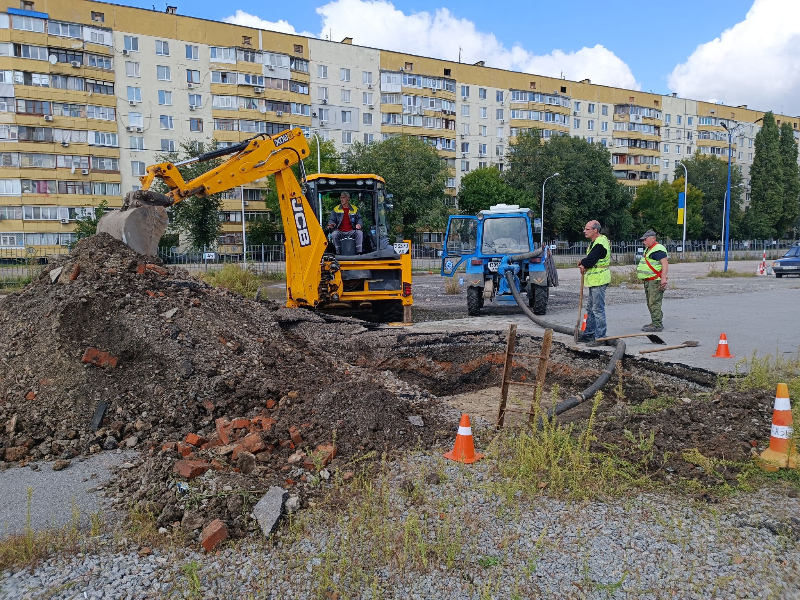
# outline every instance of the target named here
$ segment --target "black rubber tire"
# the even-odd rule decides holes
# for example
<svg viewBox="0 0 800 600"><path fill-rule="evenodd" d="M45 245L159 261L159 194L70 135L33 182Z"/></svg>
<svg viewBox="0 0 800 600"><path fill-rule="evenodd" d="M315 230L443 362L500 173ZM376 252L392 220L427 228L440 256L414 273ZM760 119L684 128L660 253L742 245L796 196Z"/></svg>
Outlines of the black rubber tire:
<svg viewBox="0 0 800 600"><path fill-rule="evenodd" d="M372 301L372 311L378 321L383 322L403 322L403 306L401 300L382 300L380 301Z"/></svg>
<svg viewBox="0 0 800 600"><path fill-rule="evenodd" d="M780 278L784 275L782 274L775 273L776 278Z"/></svg>
<svg viewBox="0 0 800 600"><path fill-rule="evenodd" d="M534 292L532 308L535 315L545 315L547 311L547 307L549 298L549 287L545 286L533 285L532 288Z"/></svg>
<svg viewBox="0 0 800 600"><path fill-rule="evenodd" d="M473 316L478 315L483 304L483 288L475 286L468 286L467 291L467 307L468 315Z"/></svg>

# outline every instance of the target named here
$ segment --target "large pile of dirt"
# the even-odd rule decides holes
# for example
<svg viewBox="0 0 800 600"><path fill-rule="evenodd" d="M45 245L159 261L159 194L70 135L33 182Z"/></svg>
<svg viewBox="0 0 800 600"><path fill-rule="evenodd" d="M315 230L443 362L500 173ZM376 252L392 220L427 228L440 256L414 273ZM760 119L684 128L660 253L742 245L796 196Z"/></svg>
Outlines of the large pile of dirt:
<svg viewBox="0 0 800 600"><path fill-rule="evenodd" d="M396 393L397 381L367 367L350 366L334 340L364 331L356 322L328 325L321 317L307 311L290 311L273 304L257 303L203 283L184 270L151 263L108 235L99 235L81 241L70 254L54 262L24 290L0 300L0 466L35 459L62 459L121 446L145 450L145 463L130 470L118 482L133 500L147 500L165 526L188 517L172 483L174 463L181 458L210 462L231 489L263 490L274 483L303 491L304 481L322 465L302 460L320 445L336 445L334 468L370 451L380 452L435 443L437 436L453 435L428 393ZM246 511L225 494L215 494L203 503L203 515L227 519L235 534L245 529ZM242 469L230 447L247 434L256 434L260 443L247 447L258 460ZM108 406L96 432L90 426L101 402ZM224 426L238 417L252 420L243 430ZM192 432L202 439L193 446L181 442ZM409 416L422 416L422 426L411 424Z"/></svg>

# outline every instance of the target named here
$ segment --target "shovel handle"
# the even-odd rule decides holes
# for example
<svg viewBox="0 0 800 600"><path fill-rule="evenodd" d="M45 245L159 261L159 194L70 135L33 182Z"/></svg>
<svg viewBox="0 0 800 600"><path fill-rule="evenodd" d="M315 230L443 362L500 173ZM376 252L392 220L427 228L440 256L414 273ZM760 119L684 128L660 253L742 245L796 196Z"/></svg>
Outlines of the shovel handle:
<svg viewBox="0 0 800 600"><path fill-rule="evenodd" d="M680 344L682 345L668 346L659 348L642 350L639 351L640 354L644 354L648 353L665 351L667 350L678 349L682 348L691 347L691 346L684 344Z"/></svg>

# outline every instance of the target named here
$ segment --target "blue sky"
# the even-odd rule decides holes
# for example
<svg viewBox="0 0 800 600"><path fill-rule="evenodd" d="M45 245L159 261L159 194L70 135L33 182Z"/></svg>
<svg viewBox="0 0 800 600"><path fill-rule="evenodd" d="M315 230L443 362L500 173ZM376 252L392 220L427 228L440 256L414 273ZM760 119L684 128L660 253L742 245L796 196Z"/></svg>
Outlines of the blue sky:
<svg viewBox="0 0 800 600"><path fill-rule="evenodd" d="M455 60L461 44L465 62L484 60L493 66L557 76L562 71L570 79L592 78L593 82L665 93L675 91L690 98L748 104L755 108L800 112L800 69L795 64L800 53L800 0L673 0L666 2L604 2L579 0L557 3L536 0L452 1L424 2L414 0L294 0L285 4L250 0L224 3L200 0L183 5L177 0L179 13L222 21L240 11L234 22L320 36L332 30L334 39L353 36L354 43ZM133 1L132 5L151 8L153 3Z"/></svg>

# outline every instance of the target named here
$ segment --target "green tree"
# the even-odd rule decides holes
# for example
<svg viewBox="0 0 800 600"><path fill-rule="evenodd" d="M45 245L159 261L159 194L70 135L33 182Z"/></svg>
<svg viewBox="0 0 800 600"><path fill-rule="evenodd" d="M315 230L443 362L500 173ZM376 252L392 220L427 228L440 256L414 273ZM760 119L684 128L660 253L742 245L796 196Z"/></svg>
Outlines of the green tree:
<svg viewBox="0 0 800 600"><path fill-rule="evenodd" d="M750 169L751 183L751 200L745 218L747 233L756 239L772 238L776 236L778 223L781 218L784 206L783 171L780 144L780 134L772 112L767 112L763 118L761 130L757 134L755 140L755 154L753 163Z"/></svg>
<svg viewBox="0 0 800 600"><path fill-rule="evenodd" d="M776 226L777 237L784 237L790 229L794 229L800 214L800 171L798 167L798 147L795 141L793 128L789 122L784 122L781 126L779 144L782 163L783 189L783 209Z"/></svg>
<svg viewBox="0 0 800 600"><path fill-rule="evenodd" d="M669 238L675 240L681 240L683 236L683 225L677 223L678 202L679 194L684 191L684 181L681 177L672 183L652 181L638 188L636 196L632 203L631 210L636 230L641 233L649 229L655 230L661 238ZM701 191L693 186L688 186L687 239L699 238L703 225L701 210L703 197Z"/></svg>
<svg viewBox="0 0 800 600"><path fill-rule="evenodd" d="M85 215L76 219L76 227L74 231L76 237L76 241L96 234L98 222L108 210L108 202L105 200L101 200L94 211L94 216Z"/></svg>
<svg viewBox="0 0 800 600"><path fill-rule="evenodd" d="M408 135L400 135L378 142L367 144L356 142L342 155L343 171L347 173L371 173L381 176L386 182L387 191L394 196L394 209L390 217L391 231L410 238L417 229L436 229L443 228L448 211L444 205L445 195L445 184L450 172L445 162L438 154L436 149L419 138Z"/></svg>
<svg viewBox="0 0 800 600"><path fill-rule="evenodd" d="M460 211L464 214L474 215L479 211L499 203L514 204L515 193L504 181L500 172L496 166L485 168L480 168L470 172L462 178L458 195L458 203Z"/></svg>
<svg viewBox="0 0 800 600"><path fill-rule="evenodd" d="M307 175L319 173L341 173L340 157L338 153L334 142L330 140L319 140L318 136L312 136L309 142L309 156L303 161ZM318 143L320 152L320 162L321 169L317 170L317 147Z"/></svg>
<svg viewBox="0 0 800 600"><path fill-rule="evenodd" d="M626 237L633 232L633 223L630 211L631 193L619 183L612 170L610 153L601 145L590 143L583 139L565 135L552 137L546 143L542 143L540 131L533 129L519 135L509 149L508 168L504 174L506 183L518 193L518 204L541 210L541 191L543 180L558 171L560 176L548 180L545 193L545 235L575 240L582 239L582 230L587 221L597 218L612 237Z"/></svg>
<svg viewBox="0 0 800 600"><path fill-rule="evenodd" d="M698 151L692 157L681 161L687 167L689 186L698 188L702 195L702 205L699 213L702 219L702 227L700 233L689 235L687 222L687 237L718 240L722 233L723 204L727 187L727 156L724 160L712 155L704 155ZM737 237L741 234L743 178L739 166L734 164L731 168L731 196L733 200L730 211L731 233L732 237ZM679 165L675 165L674 176L676 181L684 179L684 169ZM691 220L696 212L690 203L687 219Z"/></svg>
<svg viewBox="0 0 800 600"><path fill-rule="evenodd" d="M187 236L190 247L197 250L216 246L222 225L219 216L222 205L221 194L216 194L204 198L190 197L168 208L170 215L170 231L183 233ZM194 158L205 152L216 150L218 145L216 140L208 144L201 144L187 140L180 143L180 153L156 154L156 162L176 162L190 158ZM223 157L207 161L192 163L177 168L186 182L220 165L226 159ZM156 180L153 187L157 192L165 193L169 190L162 180Z"/></svg>

